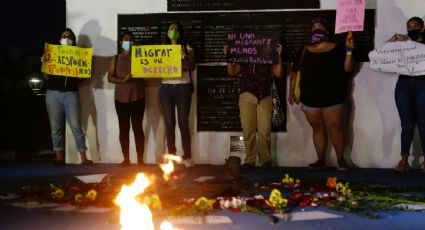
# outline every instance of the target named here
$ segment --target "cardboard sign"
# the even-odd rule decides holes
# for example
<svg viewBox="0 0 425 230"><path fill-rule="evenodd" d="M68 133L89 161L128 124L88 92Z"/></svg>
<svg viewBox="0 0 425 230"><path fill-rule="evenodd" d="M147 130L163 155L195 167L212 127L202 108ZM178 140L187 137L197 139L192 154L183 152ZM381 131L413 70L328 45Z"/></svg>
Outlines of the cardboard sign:
<svg viewBox="0 0 425 230"><path fill-rule="evenodd" d="M335 23L335 34L342 33L349 31L363 31L364 26L365 8L365 0L337 0L336 18Z"/></svg>
<svg viewBox="0 0 425 230"><path fill-rule="evenodd" d="M277 34L272 32L267 32L257 31L255 32L232 32L228 33L228 44L229 48L228 57L228 62L239 63L264 64L271 64L276 63L278 59L276 49L277 38Z"/></svg>
<svg viewBox="0 0 425 230"><path fill-rule="evenodd" d="M42 72L51 75L55 75L72 77L85 78L91 78L92 56L93 52L92 48L84 48L73 46L54 45L45 43L45 47L42 65Z"/></svg>
<svg viewBox="0 0 425 230"><path fill-rule="evenodd" d="M382 48L373 50L369 54L370 64L370 68L377 71L383 72L394 73L412 76L425 75L425 46L424 44L408 40L408 41L387 42Z"/></svg>
<svg viewBox="0 0 425 230"><path fill-rule="evenodd" d="M143 45L139 46L132 46L131 59L131 73L134 78L172 78L181 77L182 73L182 49L181 45Z"/></svg>

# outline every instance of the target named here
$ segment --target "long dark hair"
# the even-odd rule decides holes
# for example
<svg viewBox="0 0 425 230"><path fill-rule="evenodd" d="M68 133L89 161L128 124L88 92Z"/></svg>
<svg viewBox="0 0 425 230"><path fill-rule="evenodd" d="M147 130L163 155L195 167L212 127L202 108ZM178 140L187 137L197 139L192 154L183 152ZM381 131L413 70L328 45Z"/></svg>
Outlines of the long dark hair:
<svg viewBox="0 0 425 230"><path fill-rule="evenodd" d="M319 17L315 17L317 18L313 18L311 22L311 26L312 26L316 23L318 23L322 25L325 29L328 35L330 43L334 41L334 34L332 30L330 29L330 25L328 21L326 19Z"/></svg>
<svg viewBox="0 0 425 230"><path fill-rule="evenodd" d="M407 21L406 25L407 24L411 21L415 21L416 22L422 27L424 27L424 22L422 18L418 17L412 17Z"/></svg>
<svg viewBox="0 0 425 230"><path fill-rule="evenodd" d="M66 28L63 32L62 30L61 37L64 32L69 32L71 34L72 38L71 37L72 42L72 46L76 46L76 38L75 34L72 29L68 28Z"/></svg>
<svg viewBox="0 0 425 230"><path fill-rule="evenodd" d="M124 31L123 33L122 31L119 41L121 43L124 37L124 36L128 35L134 43L135 38L132 32L128 31Z"/></svg>
<svg viewBox="0 0 425 230"><path fill-rule="evenodd" d="M174 24L177 25L177 29L179 32L180 36L178 40L177 39L177 44L185 45L186 43L185 38L183 25L179 22L174 22L170 24L170 26ZM167 44L171 44L171 40L168 37L168 33L166 36L166 38ZM168 26L167 32L168 32L169 27Z"/></svg>

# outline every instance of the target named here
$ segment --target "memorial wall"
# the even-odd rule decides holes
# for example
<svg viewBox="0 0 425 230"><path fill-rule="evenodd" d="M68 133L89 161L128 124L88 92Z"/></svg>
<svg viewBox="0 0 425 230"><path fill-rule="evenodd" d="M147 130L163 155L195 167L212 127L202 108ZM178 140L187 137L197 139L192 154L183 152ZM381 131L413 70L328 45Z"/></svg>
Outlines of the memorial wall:
<svg viewBox="0 0 425 230"><path fill-rule="evenodd" d="M227 79L223 69L225 58L222 54L222 47L226 42L226 32L237 29L269 29L281 32L282 42L286 48L284 57L287 62L296 58L299 49L308 37L310 19L323 13L329 21L333 22L336 8L336 0L321 0L319 8L310 5L291 8L269 7L265 9L245 10L243 3L252 1L231 1L183 0L179 1L153 0L67 0L67 26L72 28L80 39L86 39L94 52L92 81L81 88L80 93L83 99L83 117L89 117L85 127L89 149L89 157L103 163L119 163L122 157L118 139L118 123L114 106L114 85L107 82L107 66L110 59L117 51L117 38L124 27L133 28L136 33L144 34L146 43L159 44L164 42L166 28L173 21L179 20L184 23L191 43L196 48L198 63L194 76L198 88L193 95L190 122L192 139L193 159L197 164L223 164L230 151L230 136L242 135L240 131L201 131L232 128L223 122L210 123L210 119L204 118L199 121L200 105L203 105L204 116L214 112L218 121L223 120L215 110L208 109L227 105L219 91L225 84L227 93L237 82L237 78ZM366 7L365 32L355 32L356 58L361 61L359 70L352 80L353 89L350 95L350 112L348 118L346 157L361 167L392 168L399 159L400 141L400 124L394 100L394 91L397 75L379 73L370 69L366 53L375 46L380 48L393 33L406 33L406 20L413 16L424 17L425 7L422 0L367 0ZM287 132L272 133L272 149L273 161L280 166L304 166L317 159L314 149L311 129L298 105L287 107L288 121L286 127ZM146 81L146 107L144 121L144 129L146 138L145 163L155 163L166 150L164 127L158 92L160 82L156 79ZM68 129L67 134L67 156L77 156L72 134ZM416 160L420 154L420 145L416 137L411 150ZM226 3L238 7L231 9L216 8L202 9L208 4L213 7L221 7L214 3ZM336 163L333 150L329 149L326 160L332 165ZM308 1L268 1L282 3L307 2ZM133 141L131 139L131 155L135 157ZM180 140L178 128L176 132L177 144ZM101 159L95 157L96 150L99 154ZM228 118L236 115L222 114ZM335 39L342 42L343 36ZM263 4L252 4L259 7ZM102 10L97 10L101 4Z"/></svg>

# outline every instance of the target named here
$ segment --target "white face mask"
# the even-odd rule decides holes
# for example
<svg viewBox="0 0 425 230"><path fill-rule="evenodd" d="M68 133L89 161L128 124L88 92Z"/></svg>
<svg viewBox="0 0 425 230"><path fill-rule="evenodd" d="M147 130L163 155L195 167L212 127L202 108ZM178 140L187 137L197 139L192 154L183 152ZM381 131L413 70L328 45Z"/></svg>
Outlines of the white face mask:
<svg viewBox="0 0 425 230"><path fill-rule="evenodd" d="M72 40L68 38L63 38L61 39L60 40L60 44L63 45L67 46L68 45L72 45Z"/></svg>
<svg viewBox="0 0 425 230"><path fill-rule="evenodd" d="M123 50L128 51L126 52L130 51L131 47L131 45L134 43L130 41L123 41L121 46Z"/></svg>

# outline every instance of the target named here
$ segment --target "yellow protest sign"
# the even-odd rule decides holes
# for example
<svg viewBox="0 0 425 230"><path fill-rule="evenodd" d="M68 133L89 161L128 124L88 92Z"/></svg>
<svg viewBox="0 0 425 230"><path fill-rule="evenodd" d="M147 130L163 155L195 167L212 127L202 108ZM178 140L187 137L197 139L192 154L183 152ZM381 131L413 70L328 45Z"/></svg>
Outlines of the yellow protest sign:
<svg viewBox="0 0 425 230"><path fill-rule="evenodd" d="M131 73L135 78L139 77L144 78L166 78L181 77L181 45L143 45L139 46L132 46L131 61Z"/></svg>
<svg viewBox="0 0 425 230"><path fill-rule="evenodd" d="M91 78L92 56L93 52L92 48L84 48L73 46L54 45L45 43L45 47L42 66L42 72L51 75L67 76L71 77L86 78Z"/></svg>

